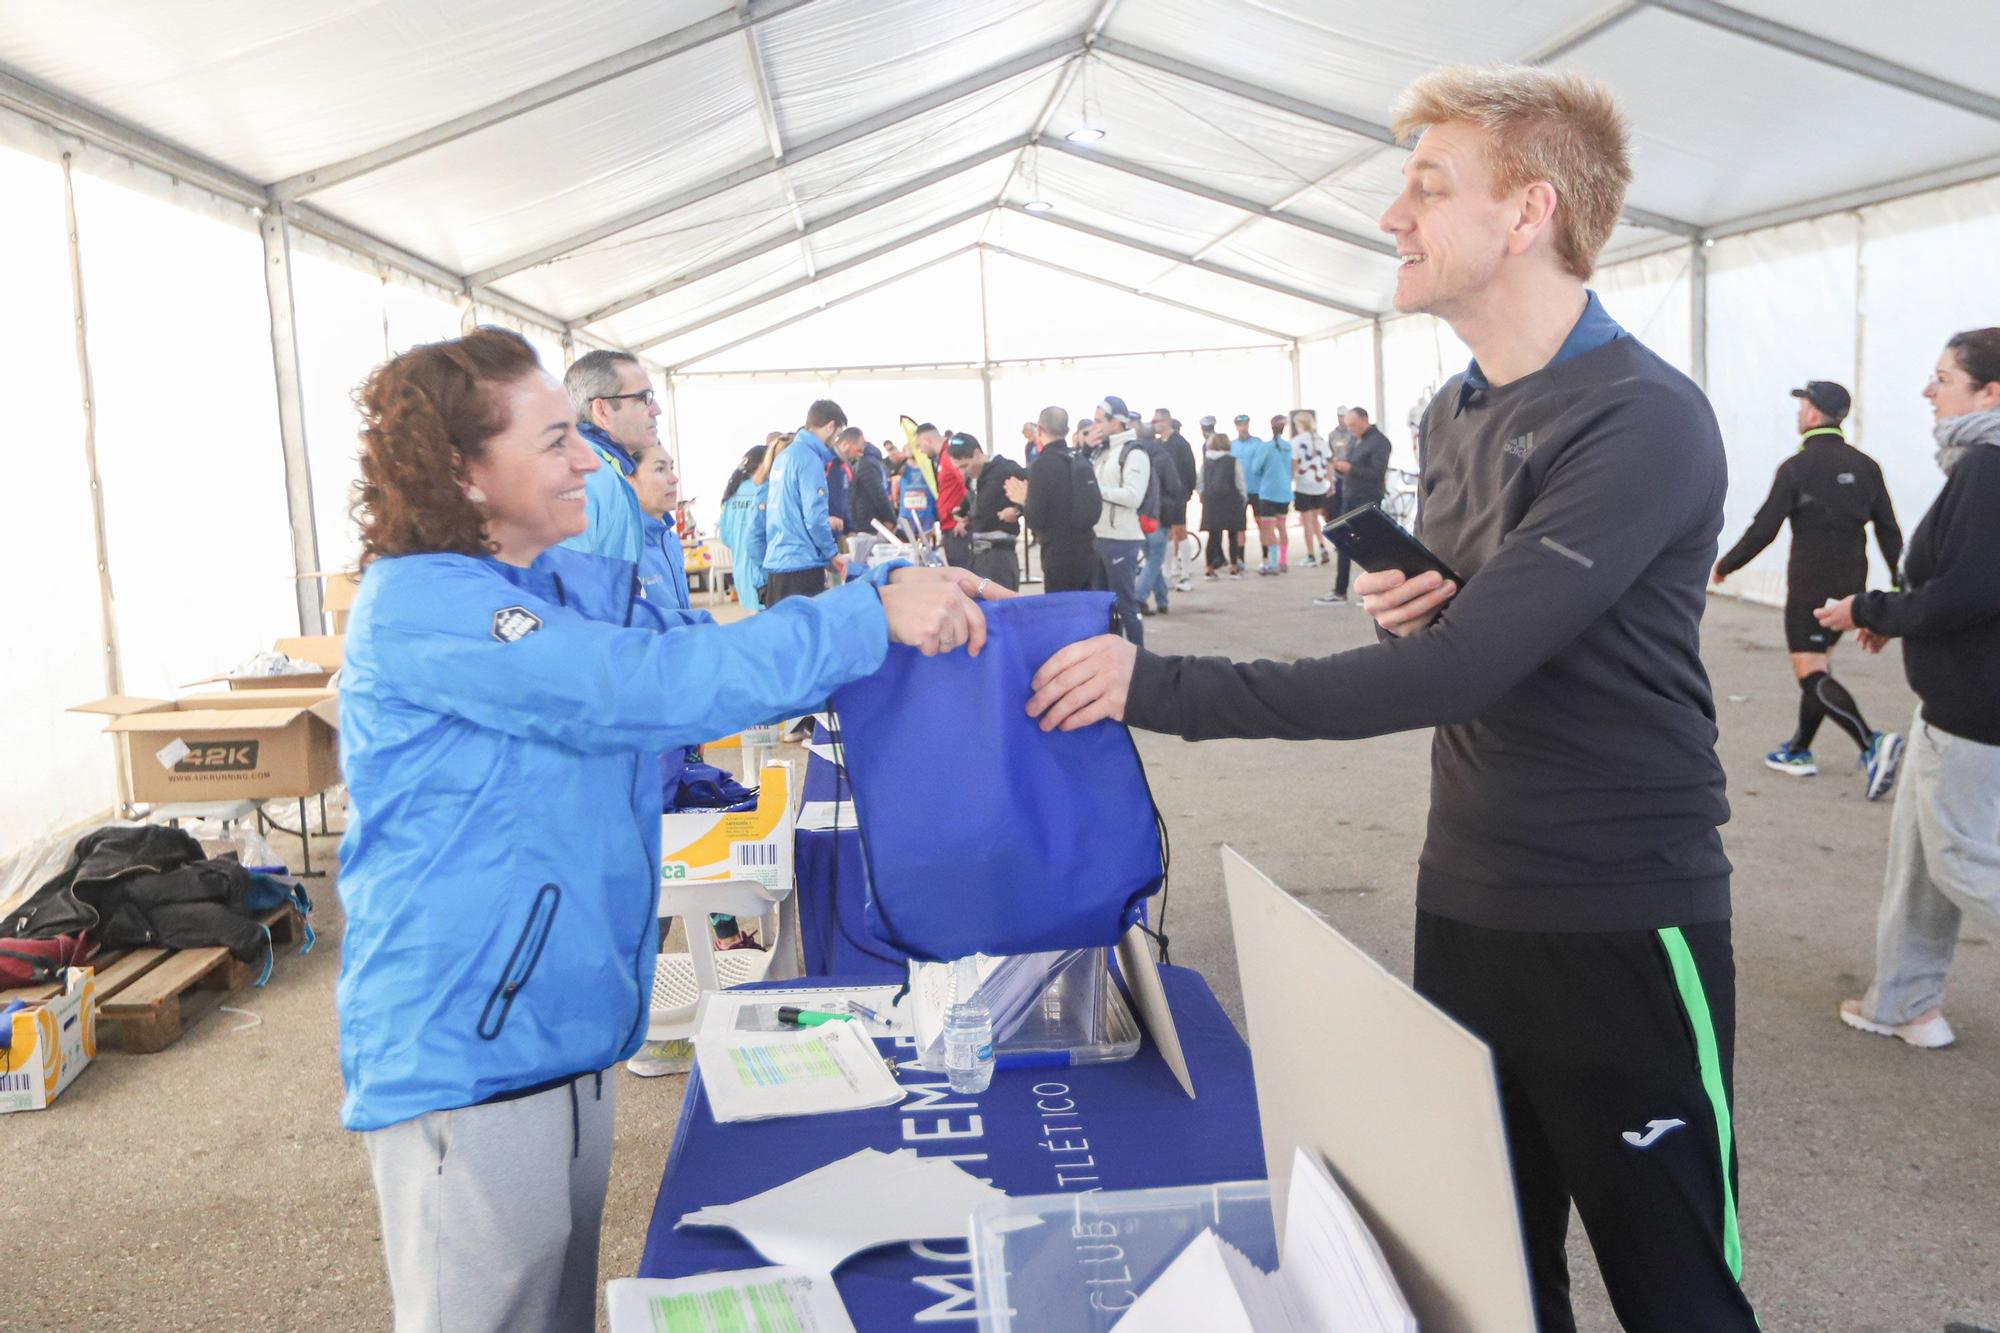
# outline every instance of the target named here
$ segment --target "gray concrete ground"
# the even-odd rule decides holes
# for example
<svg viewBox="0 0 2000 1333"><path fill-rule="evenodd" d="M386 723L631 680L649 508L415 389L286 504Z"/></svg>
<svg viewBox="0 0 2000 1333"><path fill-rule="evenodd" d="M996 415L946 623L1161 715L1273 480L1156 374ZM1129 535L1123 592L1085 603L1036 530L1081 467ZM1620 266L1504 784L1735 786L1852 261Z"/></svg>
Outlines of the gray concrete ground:
<svg viewBox="0 0 2000 1333"><path fill-rule="evenodd" d="M1760 756L1791 730L1795 704L1775 611L1715 600L1705 628L1734 814L1724 836L1737 868L1735 933L1740 991L1737 1085L1747 1283L1767 1330L1940 1330L1950 1321L2000 1327L2000 1152L1992 1143L2000 1094L2000 954L1983 934L1964 939L1947 1007L1962 1039L1952 1052L1923 1053L1844 1029L1833 1010L1867 979L1890 806L1864 803L1847 740L1829 725L1818 743L1826 774L1804 782L1764 770ZM363 1151L336 1123L339 1092L332 1006L341 932L334 893L318 889L320 944L310 956L281 958L271 986L229 1000L262 1021L216 1012L162 1055L101 1057L50 1112L9 1116L0 1127L13 1184L0 1210L14 1292L0 1329L386 1330L389 1304ZM1139 741L1172 835L1176 875L1167 922L1176 962L1201 969L1240 1023L1241 1007L1215 849L1227 840L1403 976L1409 972L1415 858L1426 805L1427 739L1411 734L1352 744ZM1308 605L1328 580L1295 568L1296 577L1203 585L1146 626L1158 649L1295 659L1369 641L1359 610ZM620 1077L616 1162L605 1222L604 1276L634 1271L685 1080ZM1847 647L1836 664L1876 725L1904 728L1912 705L1895 652L1872 660ZM1580 1232L1572 1256L1585 1328L1614 1328Z"/></svg>

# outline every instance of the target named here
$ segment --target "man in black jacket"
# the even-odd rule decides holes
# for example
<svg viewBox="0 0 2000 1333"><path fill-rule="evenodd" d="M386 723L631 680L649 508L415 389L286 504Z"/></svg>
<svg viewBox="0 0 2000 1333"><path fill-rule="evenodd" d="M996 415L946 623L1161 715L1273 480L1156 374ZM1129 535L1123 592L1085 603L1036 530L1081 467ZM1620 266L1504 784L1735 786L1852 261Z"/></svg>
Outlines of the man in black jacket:
<svg viewBox="0 0 2000 1333"><path fill-rule="evenodd" d="M1160 522L1168 531L1166 577L1177 592L1192 591L1193 560L1187 550L1189 498L1198 490L1199 470L1191 444L1181 432L1181 423L1172 417L1169 409L1160 406L1152 416L1156 436L1162 443L1178 484L1171 494L1166 486L1162 485Z"/></svg>
<svg viewBox="0 0 2000 1333"><path fill-rule="evenodd" d="M891 495L885 456L875 444L862 439L860 453L852 462L853 476L848 491L847 532L857 534L874 534L873 522L879 521L893 531L897 519Z"/></svg>
<svg viewBox="0 0 2000 1333"><path fill-rule="evenodd" d="M969 522L970 568L974 574L1013 591L1019 590L1020 574L1017 552L1020 529L1021 507L1005 494L1008 480L1025 480L1027 471L1003 455L988 457L976 438L961 433L954 436L947 449L964 474L972 496Z"/></svg>
<svg viewBox="0 0 2000 1333"><path fill-rule="evenodd" d="M1081 464L1066 439L1070 421L1066 410L1052 405L1042 411L1037 422L1038 452L1024 479L1012 479L1002 487L1012 504L1023 505L1027 522L1042 551L1044 592L1084 590L1094 585L1098 563L1094 538L1095 513L1078 513L1079 473L1087 469L1087 463Z"/></svg>
<svg viewBox="0 0 2000 1333"><path fill-rule="evenodd" d="M1834 382L1812 381L1791 393L1796 400L1801 450L1780 465L1770 493L1741 540L1716 563L1712 578L1718 585L1767 547L1788 519L1792 532L1784 623L1788 649L1802 696L1796 733L1765 758L1768 768L1805 778L1818 772L1810 747L1822 720L1830 716L1861 750L1867 800L1878 800L1892 786L1903 743L1901 735L1870 730L1854 697L1830 673L1831 654L1841 635L1815 620L1816 609L1863 590L1867 574L1865 528L1871 522L1892 578L1900 563L1903 541L1879 466L1844 439L1839 426L1852 405L1847 389Z"/></svg>
<svg viewBox="0 0 2000 1333"><path fill-rule="evenodd" d="M1349 738L1434 726L1429 823L1417 867L1414 986L1487 1043L1495 1059L1539 1329L1572 1332L1566 1236L1575 1204L1620 1324L1632 1333L1754 1333L1736 1212L1730 871L1718 829L1727 816L1712 694L1700 656L1699 629L1728 477L1715 415L1697 386L1619 327L1585 286L1630 184L1628 131L1608 90L1579 75L1518 66L1447 69L1418 80L1396 105L1396 138L1422 131L1381 225L1397 242L1396 308L1441 316L1477 357L1430 402L1423 419L1421 538L1467 582L1378 571L1356 581L1383 640L1331 656L1288 662L1156 656L1111 635L1068 645L1038 670L1026 711L1046 728L1076 729L1106 718L1185 737Z"/></svg>
<svg viewBox="0 0 2000 1333"><path fill-rule="evenodd" d="M1344 458L1336 458L1332 466L1339 477L1340 493L1339 512L1344 513L1366 505L1380 503L1386 494L1386 481L1392 450L1391 442L1371 421L1366 409L1357 406L1343 410L1340 417L1342 428L1354 439ZM1335 586L1330 593L1314 600L1317 605L1340 605L1346 603L1351 564L1346 548L1339 548L1337 558Z"/></svg>

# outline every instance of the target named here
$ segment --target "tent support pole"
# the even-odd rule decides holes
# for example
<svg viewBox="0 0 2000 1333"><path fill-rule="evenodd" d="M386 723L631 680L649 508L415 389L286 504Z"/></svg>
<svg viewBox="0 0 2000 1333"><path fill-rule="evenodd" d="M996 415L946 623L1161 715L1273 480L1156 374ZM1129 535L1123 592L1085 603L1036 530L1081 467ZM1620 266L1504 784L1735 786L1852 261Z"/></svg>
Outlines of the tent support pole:
<svg viewBox="0 0 2000 1333"><path fill-rule="evenodd" d="M1372 319L1372 334L1371 341L1375 419L1378 423L1387 417L1384 326L1381 316Z"/></svg>
<svg viewBox="0 0 2000 1333"><path fill-rule="evenodd" d="M988 451L997 452L998 445L994 433L993 392L993 368L990 355L990 323L988 313L987 278L987 254L983 246L977 250L980 286L981 354L980 373L982 385L985 435L984 444Z"/></svg>
<svg viewBox="0 0 2000 1333"><path fill-rule="evenodd" d="M124 693L112 584L110 576L103 495L96 448L94 386L88 348L86 303L72 172L72 154L65 152L61 158L64 192L67 247L73 307L74 345L81 402L82 443L90 493L99 598L101 653L104 685L107 696ZM131 776L123 745L115 745L115 774L120 812L131 803Z"/></svg>
<svg viewBox="0 0 2000 1333"><path fill-rule="evenodd" d="M265 257L264 272L270 315L271 341L293 558L300 634L310 636L324 632L319 582L304 576L319 572L318 543L307 448L292 280L288 222L279 210L269 208L258 219Z"/></svg>
<svg viewBox="0 0 2000 1333"><path fill-rule="evenodd" d="M1290 364L1293 409L1297 410L1303 407L1302 370L1300 344L1295 338L1287 345L1287 354Z"/></svg>
<svg viewBox="0 0 2000 1333"><path fill-rule="evenodd" d="M1708 387L1708 246L1712 243L1697 238L1692 244L1690 263L1690 295L1691 377L1706 394Z"/></svg>

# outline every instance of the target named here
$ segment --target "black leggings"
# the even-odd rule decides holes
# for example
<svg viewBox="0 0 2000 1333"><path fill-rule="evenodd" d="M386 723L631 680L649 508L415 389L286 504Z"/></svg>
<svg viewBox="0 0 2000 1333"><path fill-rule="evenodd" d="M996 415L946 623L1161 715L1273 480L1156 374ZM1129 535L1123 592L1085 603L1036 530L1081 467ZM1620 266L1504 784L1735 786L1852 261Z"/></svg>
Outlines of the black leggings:
<svg viewBox="0 0 2000 1333"><path fill-rule="evenodd" d="M1243 563L1244 543L1244 532L1240 529L1230 530L1209 530L1207 535L1206 554L1206 567L1211 571L1227 566L1239 566ZM1227 548L1227 557L1225 560L1225 537Z"/></svg>

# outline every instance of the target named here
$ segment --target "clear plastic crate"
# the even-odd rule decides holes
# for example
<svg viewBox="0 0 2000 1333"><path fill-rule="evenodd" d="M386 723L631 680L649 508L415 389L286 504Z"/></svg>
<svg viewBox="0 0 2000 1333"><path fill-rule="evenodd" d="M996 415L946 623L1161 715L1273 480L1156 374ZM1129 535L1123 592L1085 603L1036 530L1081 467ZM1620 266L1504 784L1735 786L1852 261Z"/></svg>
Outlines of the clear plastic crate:
<svg viewBox="0 0 2000 1333"><path fill-rule="evenodd" d="M996 1057L1018 1063L1043 1056L1050 1066L1108 1063L1130 1059L1140 1047L1140 1027L1109 974L1106 949L1093 949L982 960L982 992L994 1024ZM915 1030L919 1035L918 1062L928 1069L942 1069L942 1045L929 1037L941 1029L952 964L911 964Z"/></svg>
<svg viewBox="0 0 2000 1333"><path fill-rule="evenodd" d="M981 1333L1107 1333L1161 1272L1207 1227L1268 1272L1278 1267L1277 1243L1267 1182L1262 1181L1012 1198L991 1201L972 1212L970 1229Z"/></svg>

